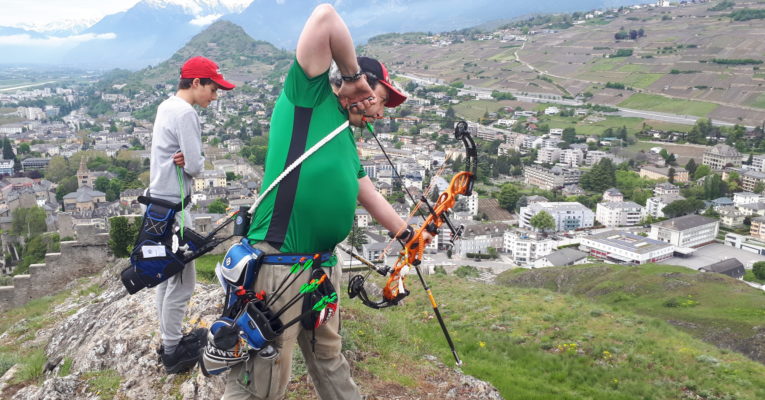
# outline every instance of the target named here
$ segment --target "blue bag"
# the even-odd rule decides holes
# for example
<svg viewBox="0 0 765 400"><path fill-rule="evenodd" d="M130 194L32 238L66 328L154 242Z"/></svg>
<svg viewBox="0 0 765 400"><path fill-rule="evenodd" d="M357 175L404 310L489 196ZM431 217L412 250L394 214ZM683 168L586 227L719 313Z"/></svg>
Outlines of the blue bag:
<svg viewBox="0 0 765 400"><path fill-rule="evenodd" d="M173 203L165 200L143 196L139 196L138 201L146 205L146 208L136 242L130 256L131 266L122 271L121 278L123 284L129 293L133 294L146 287L153 287L166 280L184 269L186 261L182 253L177 250L179 243L173 244L174 234L173 230L176 212L182 212L182 203ZM189 248L194 244L189 240ZM188 204L189 197L184 204Z"/></svg>

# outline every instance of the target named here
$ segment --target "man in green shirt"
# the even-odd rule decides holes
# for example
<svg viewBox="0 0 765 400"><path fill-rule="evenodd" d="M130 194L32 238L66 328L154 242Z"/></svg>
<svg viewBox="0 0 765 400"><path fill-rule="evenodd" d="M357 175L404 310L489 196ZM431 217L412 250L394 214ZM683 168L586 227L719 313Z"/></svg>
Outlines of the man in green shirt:
<svg viewBox="0 0 765 400"><path fill-rule="evenodd" d="M407 99L391 83L385 66L374 59L356 56L352 38L344 22L330 5L324 4L317 7L307 21L297 45L296 58L286 78L283 90L273 110L264 178L261 187L266 188L289 166L309 148L347 121L353 126L362 127L367 119L381 117L385 107L396 107ZM414 232L375 188L361 167L351 128L346 128L307 159L281 181L262 201L253 215L248 236L252 245L270 254L331 252L348 234L352 227L357 201L384 227L406 241ZM290 378L292 354L296 340L300 347L317 393L322 400L352 400L362 398L351 377L349 365L341 353L340 318L336 316L312 332L305 330L298 324L287 329L278 339L279 355L273 359L255 357L233 368L229 373L224 399L282 399ZM272 294L289 273L290 266L263 264L254 290ZM297 293L303 280L291 285L270 308L278 311ZM281 321L289 321L300 314L302 308L297 304L281 315ZM326 270L335 288L339 287L340 268L336 265ZM334 60L341 76L331 81L328 70Z"/></svg>

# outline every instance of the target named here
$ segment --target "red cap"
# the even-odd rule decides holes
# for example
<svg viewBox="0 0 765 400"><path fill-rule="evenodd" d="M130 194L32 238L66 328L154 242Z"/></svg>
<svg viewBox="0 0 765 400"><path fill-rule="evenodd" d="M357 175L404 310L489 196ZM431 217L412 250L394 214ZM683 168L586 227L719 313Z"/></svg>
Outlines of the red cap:
<svg viewBox="0 0 765 400"><path fill-rule="evenodd" d="M408 98L397 89L392 84L386 67L382 63L375 59L367 57L357 57L357 61L362 71L366 73L370 73L377 77L379 83L383 84L389 90L389 97L387 101L384 105L391 108L396 107L403 103Z"/></svg>
<svg viewBox="0 0 765 400"><path fill-rule="evenodd" d="M230 90L235 88L235 85L225 80L216 63L211 60L201 56L199 56L188 59L181 68L181 78L208 78L219 85L222 90Z"/></svg>

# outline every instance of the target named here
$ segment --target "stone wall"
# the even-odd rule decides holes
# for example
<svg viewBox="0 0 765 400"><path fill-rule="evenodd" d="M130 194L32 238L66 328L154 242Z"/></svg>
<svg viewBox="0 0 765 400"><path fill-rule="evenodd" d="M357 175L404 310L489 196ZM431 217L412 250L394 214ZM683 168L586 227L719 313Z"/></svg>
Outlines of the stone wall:
<svg viewBox="0 0 765 400"><path fill-rule="evenodd" d="M28 301L55 293L65 288L70 282L81 277L101 272L107 265L113 261L108 245L109 233L100 233L95 227L88 225L77 225L75 229L77 236L77 241L66 241L60 243L60 253L46 253L44 264L30 264L28 275L18 275L13 277L13 286L0 287L0 311L25 305Z"/></svg>

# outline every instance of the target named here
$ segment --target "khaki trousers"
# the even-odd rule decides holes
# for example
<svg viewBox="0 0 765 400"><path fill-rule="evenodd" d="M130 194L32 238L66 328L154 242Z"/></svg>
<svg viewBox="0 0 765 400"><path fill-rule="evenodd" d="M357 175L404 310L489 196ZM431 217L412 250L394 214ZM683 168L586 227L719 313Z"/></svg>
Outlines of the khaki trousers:
<svg viewBox="0 0 765 400"><path fill-rule="evenodd" d="M327 323L315 330L315 344L311 343L314 337L314 332L305 330L299 322L287 329L277 340L279 355L270 361L256 356L245 363L233 367L228 373L223 400L280 400L284 397L291 373L292 355L296 341L303 354L307 368L319 398L323 400L356 400L361 399L358 389L351 377L349 364L341 352L340 320L338 303L338 313ZM291 265L262 265L255 287L256 293L265 290L268 295L272 295L289 272ZM273 310L279 310L297 294L301 285L309 280L310 271L305 271L285 290L283 295L269 307ZM280 320L285 324L301 314L302 299L280 316ZM332 267L324 267L337 291L340 286L341 269L339 264ZM269 254L275 254L280 252L264 242L253 245Z"/></svg>

